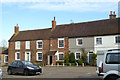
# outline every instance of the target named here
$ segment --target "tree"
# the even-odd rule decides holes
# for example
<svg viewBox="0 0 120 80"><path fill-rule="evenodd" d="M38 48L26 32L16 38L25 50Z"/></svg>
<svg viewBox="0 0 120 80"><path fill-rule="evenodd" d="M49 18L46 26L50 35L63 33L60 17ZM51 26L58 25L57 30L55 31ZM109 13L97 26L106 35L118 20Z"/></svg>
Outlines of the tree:
<svg viewBox="0 0 120 80"><path fill-rule="evenodd" d="M67 54L65 54L64 59L64 63L69 63L69 55Z"/></svg>
<svg viewBox="0 0 120 80"><path fill-rule="evenodd" d="M85 63L86 65L87 61L87 51L86 53L85 48L81 48L82 53L82 57L83 63Z"/></svg>
<svg viewBox="0 0 120 80"><path fill-rule="evenodd" d="M0 44L1 48L2 46L2 51L3 51L7 48L7 44L6 40L2 40Z"/></svg>
<svg viewBox="0 0 120 80"><path fill-rule="evenodd" d="M75 63L75 57L74 53L70 53L69 56L69 62L71 63Z"/></svg>
<svg viewBox="0 0 120 80"><path fill-rule="evenodd" d="M96 65L96 59L97 55L94 53L92 53L91 56L92 61L92 65Z"/></svg>

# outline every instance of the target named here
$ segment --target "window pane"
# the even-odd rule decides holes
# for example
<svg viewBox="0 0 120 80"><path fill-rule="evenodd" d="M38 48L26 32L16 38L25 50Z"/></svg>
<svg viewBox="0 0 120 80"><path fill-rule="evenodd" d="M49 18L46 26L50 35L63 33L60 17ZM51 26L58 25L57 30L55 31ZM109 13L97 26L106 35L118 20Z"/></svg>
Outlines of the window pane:
<svg viewBox="0 0 120 80"><path fill-rule="evenodd" d="M106 63L111 64L120 64L120 53L115 53L111 54L113 53L108 53L106 60Z"/></svg>
<svg viewBox="0 0 120 80"><path fill-rule="evenodd" d="M40 41L36 44L38 44L38 48L42 48L42 41Z"/></svg>
<svg viewBox="0 0 120 80"><path fill-rule="evenodd" d="M8 62L8 56L5 56L5 62Z"/></svg>
<svg viewBox="0 0 120 80"><path fill-rule="evenodd" d="M78 45L81 45L82 43L82 39L78 39Z"/></svg>
<svg viewBox="0 0 120 80"><path fill-rule="evenodd" d="M42 53L38 53L38 60L42 60Z"/></svg>
<svg viewBox="0 0 120 80"><path fill-rule="evenodd" d="M64 40L59 40L59 47L64 47Z"/></svg>
<svg viewBox="0 0 120 80"><path fill-rule="evenodd" d="M76 53L76 59L80 59L80 53Z"/></svg>
<svg viewBox="0 0 120 80"><path fill-rule="evenodd" d="M120 43L120 36L117 36L116 39L116 43Z"/></svg>
<svg viewBox="0 0 120 80"><path fill-rule="evenodd" d="M20 59L20 53L17 53L17 59Z"/></svg>
<svg viewBox="0 0 120 80"><path fill-rule="evenodd" d="M59 60L63 60L64 58L64 54L59 54Z"/></svg>
<svg viewBox="0 0 120 80"><path fill-rule="evenodd" d="M96 44L102 44L102 38L96 38Z"/></svg>

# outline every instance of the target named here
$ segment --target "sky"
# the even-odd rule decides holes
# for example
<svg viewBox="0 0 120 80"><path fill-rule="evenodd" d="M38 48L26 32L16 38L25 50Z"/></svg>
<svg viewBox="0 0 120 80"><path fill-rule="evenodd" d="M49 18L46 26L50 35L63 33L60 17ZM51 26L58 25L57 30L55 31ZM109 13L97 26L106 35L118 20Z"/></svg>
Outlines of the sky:
<svg viewBox="0 0 120 80"><path fill-rule="evenodd" d="M30 30L39 29L50 28L52 27L52 23L51 22L54 18L55 15L56 19L57 25L66 24L70 24L71 22L78 23L90 21L105 19L109 19L110 10L111 11L115 11L118 18L118 1L120 0L0 0L0 43L2 40L6 40L7 42L14 33L14 26L19 25L19 29L20 31L25 30Z"/></svg>

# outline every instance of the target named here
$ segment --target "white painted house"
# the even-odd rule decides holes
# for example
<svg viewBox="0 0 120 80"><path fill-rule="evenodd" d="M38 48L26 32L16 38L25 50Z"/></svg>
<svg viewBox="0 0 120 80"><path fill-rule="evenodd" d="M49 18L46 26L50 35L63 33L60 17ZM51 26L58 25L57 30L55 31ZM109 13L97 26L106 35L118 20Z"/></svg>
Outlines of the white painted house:
<svg viewBox="0 0 120 80"><path fill-rule="evenodd" d="M106 36L98 36L94 37L94 50L96 54L98 51L102 51L112 49L120 49L120 35L108 35Z"/></svg>

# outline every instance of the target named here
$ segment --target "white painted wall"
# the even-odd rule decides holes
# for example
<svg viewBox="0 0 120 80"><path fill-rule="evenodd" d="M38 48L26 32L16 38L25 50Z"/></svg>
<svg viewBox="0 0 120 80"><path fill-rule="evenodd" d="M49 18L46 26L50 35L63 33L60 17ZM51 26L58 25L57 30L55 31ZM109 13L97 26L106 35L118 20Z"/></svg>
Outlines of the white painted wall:
<svg viewBox="0 0 120 80"><path fill-rule="evenodd" d="M106 50L112 49L116 49L120 48L120 44L116 44L115 41L115 37L118 36L118 35L112 35L108 36L98 36L94 37L94 48L95 54L97 51ZM102 45L97 45L96 42L96 38L102 38ZM120 36L120 35L119 35L119 36Z"/></svg>

